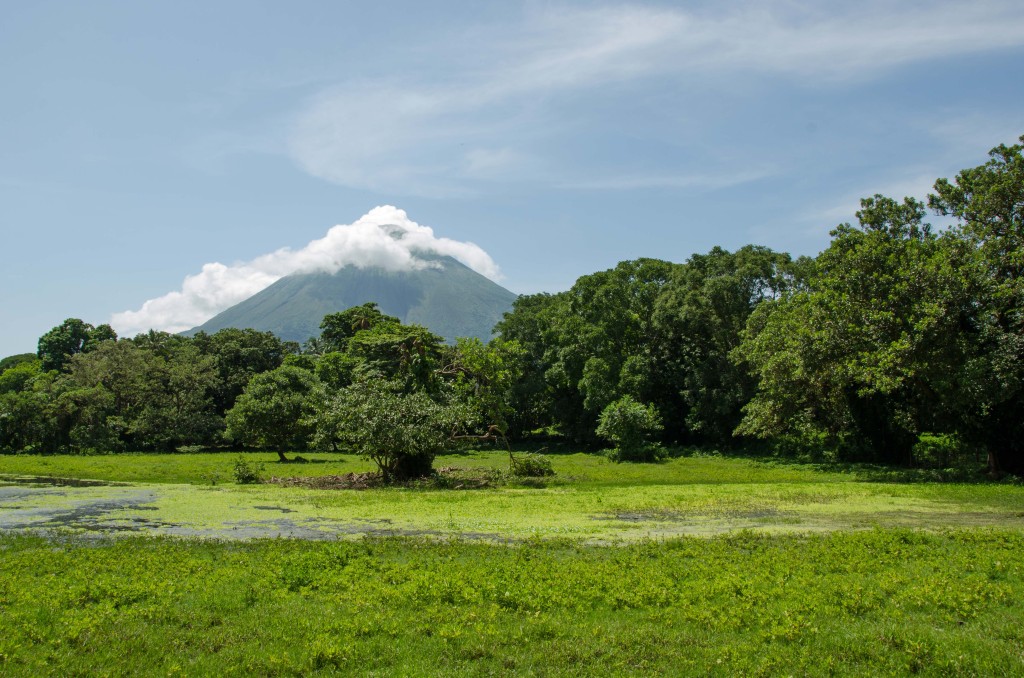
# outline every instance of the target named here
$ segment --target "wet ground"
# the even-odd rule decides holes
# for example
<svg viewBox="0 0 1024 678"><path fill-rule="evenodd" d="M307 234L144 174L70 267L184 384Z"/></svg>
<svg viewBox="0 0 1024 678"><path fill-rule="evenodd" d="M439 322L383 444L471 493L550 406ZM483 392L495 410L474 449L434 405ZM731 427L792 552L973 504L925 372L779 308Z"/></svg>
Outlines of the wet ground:
<svg viewBox="0 0 1024 678"><path fill-rule="evenodd" d="M774 486L713 486L696 491L692 485L647 488L641 502L630 489L612 488L599 493L560 488L532 490L501 488L483 492L392 490L325 490L264 485L208 485L112 483L90 480L0 474L0 533L60 533L84 536L136 535L241 540L278 537L313 540L329 540L368 536L425 536L507 542L539 537L568 537L598 543L723 534L745 529L772 533L870 529L877 526L916 529L994 528L1024 530L1024 516L1018 504L971 502L946 498L913 496L913 487L880 492L878 487L832 486L810 493Z"/></svg>
<svg viewBox="0 0 1024 678"><path fill-rule="evenodd" d="M131 484L66 478L0 475L0 533L24 532L44 534L55 532L71 533L86 537L123 534L222 539L292 538L312 540L327 540L362 535L385 536L441 536L441 531L405 529L393 525L391 520L384 518L341 521L315 516L302 516L300 512L285 506L258 504L235 508L269 514L266 519L226 520L212 526L198 516L196 521L171 522L158 517L162 512L157 504L173 486L136 486ZM505 541L500 534L460 533L461 537Z"/></svg>

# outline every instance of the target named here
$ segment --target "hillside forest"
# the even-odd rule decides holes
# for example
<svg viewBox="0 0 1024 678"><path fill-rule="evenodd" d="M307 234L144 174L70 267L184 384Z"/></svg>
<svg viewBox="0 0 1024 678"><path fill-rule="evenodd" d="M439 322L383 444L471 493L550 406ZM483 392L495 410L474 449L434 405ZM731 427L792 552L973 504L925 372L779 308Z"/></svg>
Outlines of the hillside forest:
<svg viewBox="0 0 1024 678"><path fill-rule="evenodd" d="M276 451L282 459L307 449L356 451L375 461L385 478L402 479L430 474L434 456L452 445L558 437L629 460L656 460L677 446L761 446L782 455L941 468L961 464L985 466L992 475L1024 472L1024 135L1019 144L994 148L987 162L936 182L927 202L876 195L862 200L856 223L836 226L826 249L813 259L749 245L732 252L717 248L681 263L639 258L580 278L567 292L521 296L497 326L494 340L461 339L452 345L423 327L404 324L368 304L325 316L319 336L299 345L256 330L228 329L186 337L156 331L120 339L110 327L69 319L40 337L37 354L12 355L0 362L0 451L15 453L96 453L188 450L242 446ZM930 214L942 218L942 229L929 225Z"/></svg>

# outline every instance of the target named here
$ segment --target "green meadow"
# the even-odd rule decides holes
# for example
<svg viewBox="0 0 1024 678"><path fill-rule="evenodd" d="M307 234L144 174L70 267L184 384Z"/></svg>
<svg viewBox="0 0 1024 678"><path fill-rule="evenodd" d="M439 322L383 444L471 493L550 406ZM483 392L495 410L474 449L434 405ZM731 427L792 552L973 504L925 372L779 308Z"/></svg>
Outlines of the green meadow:
<svg viewBox="0 0 1024 678"><path fill-rule="evenodd" d="M554 478L517 480L507 476L508 456L494 451L441 456L434 465L456 478L442 487L429 483L361 490L235 484L232 476L237 454L0 457L0 647L1 675L651 675L1012 675L1024 672L1024 489L1020 484L915 482L869 467L839 470L720 455L683 456L658 464L617 464L590 454L553 454ZM371 470L368 463L346 454L306 454L307 463L278 464L275 455L245 454L245 460L263 464L263 477L343 475ZM106 481L83 487L41 484L39 476ZM490 478L482 489L458 478Z"/></svg>

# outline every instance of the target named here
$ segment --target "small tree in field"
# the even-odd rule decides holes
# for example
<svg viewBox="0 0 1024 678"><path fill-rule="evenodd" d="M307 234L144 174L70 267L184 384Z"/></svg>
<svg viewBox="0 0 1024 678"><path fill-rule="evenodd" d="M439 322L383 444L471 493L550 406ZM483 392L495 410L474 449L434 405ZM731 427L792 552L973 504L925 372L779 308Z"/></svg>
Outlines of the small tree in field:
<svg viewBox="0 0 1024 678"><path fill-rule="evenodd" d="M662 446L650 442L650 438L662 430L660 416L653 405L644 405L627 395L611 403L602 411L596 431L597 435L616 444L611 457L617 461L655 461L665 455Z"/></svg>
<svg viewBox="0 0 1024 678"><path fill-rule="evenodd" d="M468 416L466 407L439 402L422 392L403 393L400 385L382 380L356 382L319 403L314 419L319 424L315 444L328 444L336 440L375 463L386 480L403 480L431 475L435 456L453 444L453 435L465 427Z"/></svg>

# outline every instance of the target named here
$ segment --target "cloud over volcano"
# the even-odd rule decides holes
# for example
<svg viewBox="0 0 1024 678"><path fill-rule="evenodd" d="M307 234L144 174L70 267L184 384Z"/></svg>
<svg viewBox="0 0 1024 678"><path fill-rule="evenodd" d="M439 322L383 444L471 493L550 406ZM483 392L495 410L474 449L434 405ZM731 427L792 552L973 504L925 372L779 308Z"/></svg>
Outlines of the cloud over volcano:
<svg viewBox="0 0 1024 678"><path fill-rule="evenodd" d="M138 309L113 314L110 323L123 337L152 329L179 332L201 324L221 311L259 292L284 276L300 273L322 272L333 273L346 266L365 268L377 267L392 271L417 270L437 265L422 255L442 255L451 256L482 275L496 281L500 275L497 265L483 249L472 243L437 237L431 228L410 220L404 210L386 205L375 208L351 224L336 225L322 238L312 241L298 251L284 248L246 262L227 265L217 262L205 264L199 273L185 277L181 289L147 301Z"/></svg>

